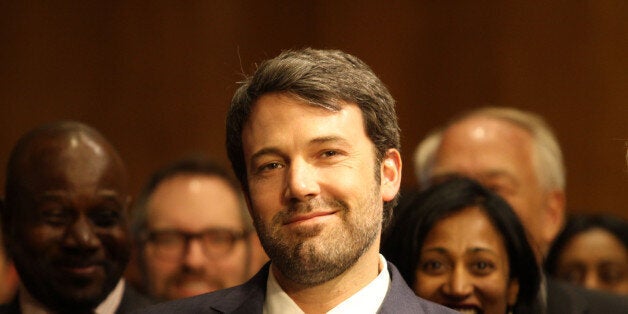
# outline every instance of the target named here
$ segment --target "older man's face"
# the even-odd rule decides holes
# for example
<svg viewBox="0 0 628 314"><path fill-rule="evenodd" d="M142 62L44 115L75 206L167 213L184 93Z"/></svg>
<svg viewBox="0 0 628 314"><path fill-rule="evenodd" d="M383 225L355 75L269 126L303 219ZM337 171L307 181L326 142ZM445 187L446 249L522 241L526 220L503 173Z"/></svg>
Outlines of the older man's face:
<svg viewBox="0 0 628 314"><path fill-rule="evenodd" d="M10 245L19 274L28 291L39 301L53 310L92 308L102 301L118 283L128 261L130 248L127 229L126 208L128 199L123 167L117 159L113 158L108 147L81 134L74 134L68 137L39 139L34 142L18 163L17 176L20 183L14 207L14 229Z"/></svg>
<svg viewBox="0 0 628 314"><path fill-rule="evenodd" d="M464 175L474 178L500 195L512 206L530 235L531 243L536 249L539 261L559 231L562 223L563 207L563 191L552 191L542 185L534 163L532 137L525 131L509 123L492 119L478 117L464 120L450 127L444 132L441 145L437 151L432 173L432 180L437 181L451 175Z"/></svg>

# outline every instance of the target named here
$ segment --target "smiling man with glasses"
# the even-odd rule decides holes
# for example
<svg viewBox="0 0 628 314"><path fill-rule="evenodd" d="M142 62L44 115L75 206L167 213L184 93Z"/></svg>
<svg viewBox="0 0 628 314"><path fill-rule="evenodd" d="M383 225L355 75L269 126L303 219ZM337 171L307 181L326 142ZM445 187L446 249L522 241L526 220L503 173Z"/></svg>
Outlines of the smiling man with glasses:
<svg viewBox="0 0 628 314"><path fill-rule="evenodd" d="M237 285L249 278L251 271L257 271L258 266L265 261L264 256L252 227L251 220L239 191L237 184L223 167L212 161L202 158L191 158L178 161L160 170L153 175L140 195L135 209L134 232L139 250L138 254L144 287L149 294L158 299L169 300L192 296Z"/></svg>

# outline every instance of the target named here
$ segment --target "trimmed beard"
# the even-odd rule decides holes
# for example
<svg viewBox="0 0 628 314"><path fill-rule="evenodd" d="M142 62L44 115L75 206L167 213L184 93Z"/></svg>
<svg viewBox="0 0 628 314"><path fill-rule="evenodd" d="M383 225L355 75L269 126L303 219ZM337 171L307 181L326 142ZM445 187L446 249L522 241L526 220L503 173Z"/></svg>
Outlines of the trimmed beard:
<svg viewBox="0 0 628 314"><path fill-rule="evenodd" d="M260 240L272 262L284 276L294 282L309 287L318 285L337 277L355 264L358 260L373 244L381 231L383 205L380 195L379 186L377 182L364 196L356 208L352 209L343 201L336 199L315 199L304 202L294 202L288 208L281 211L274 216L270 225L264 225L258 214L253 210L253 216ZM341 224L330 226L320 226L308 227L287 235L282 228L285 220L294 215L310 212L318 208L334 209L341 220Z"/></svg>

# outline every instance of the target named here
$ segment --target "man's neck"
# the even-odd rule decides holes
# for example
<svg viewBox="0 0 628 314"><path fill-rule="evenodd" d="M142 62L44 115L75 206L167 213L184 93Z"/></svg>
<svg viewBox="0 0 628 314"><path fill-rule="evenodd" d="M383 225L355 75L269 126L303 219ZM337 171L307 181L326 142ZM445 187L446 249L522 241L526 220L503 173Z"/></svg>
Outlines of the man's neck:
<svg viewBox="0 0 628 314"><path fill-rule="evenodd" d="M356 293L376 278L380 270L378 244L374 242L374 245L360 257L356 263L344 272L331 280L315 286L306 286L292 281L287 278L277 269L273 266L273 272L277 281L281 287L296 304L306 313L325 313L344 301Z"/></svg>

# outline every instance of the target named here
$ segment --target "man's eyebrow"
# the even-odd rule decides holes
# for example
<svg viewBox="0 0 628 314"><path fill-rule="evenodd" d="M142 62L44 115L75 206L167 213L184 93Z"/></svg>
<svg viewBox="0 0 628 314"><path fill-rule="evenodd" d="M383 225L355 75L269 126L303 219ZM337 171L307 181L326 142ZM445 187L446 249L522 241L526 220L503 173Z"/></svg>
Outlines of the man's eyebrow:
<svg viewBox="0 0 628 314"><path fill-rule="evenodd" d="M260 158L265 155L277 155L282 156L284 155L279 148L275 147L266 147L261 149L254 153L251 157L251 163L252 165L255 161L255 160Z"/></svg>
<svg viewBox="0 0 628 314"><path fill-rule="evenodd" d="M500 178L504 178L514 185L519 185L519 182L516 177L511 174L510 172L502 170L490 170L481 174L482 178L491 179Z"/></svg>
<svg viewBox="0 0 628 314"><path fill-rule="evenodd" d="M322 137L318 137L313 139L308 142L312 144L318 145L328 143L338 143L342 145L347 145L351 143L341 136L324 136ZM265 155L274 155L283 156L285 155L279 148L275 147L265 147L252 154L251 159L251 164L257 159Z"/></svg>
<svg viewBox="0 0 628 314"><path fill-rule="evenodd" d="M64 190L47 190L40 194L37 198L44 199L53 199L67 197L71 194ZM100 189L96 191L97 196L108 198L117 198L121 195L116 190L108 189Z"/></svg>
<svg viewBox="0 0 628 314"><path fill-rule="evenodd" d="M334 142L344 145L351 143L344 138L339 136L323 136L325 137L320 137L312 139L309 143L316 144L322 144Z"/></svg>

